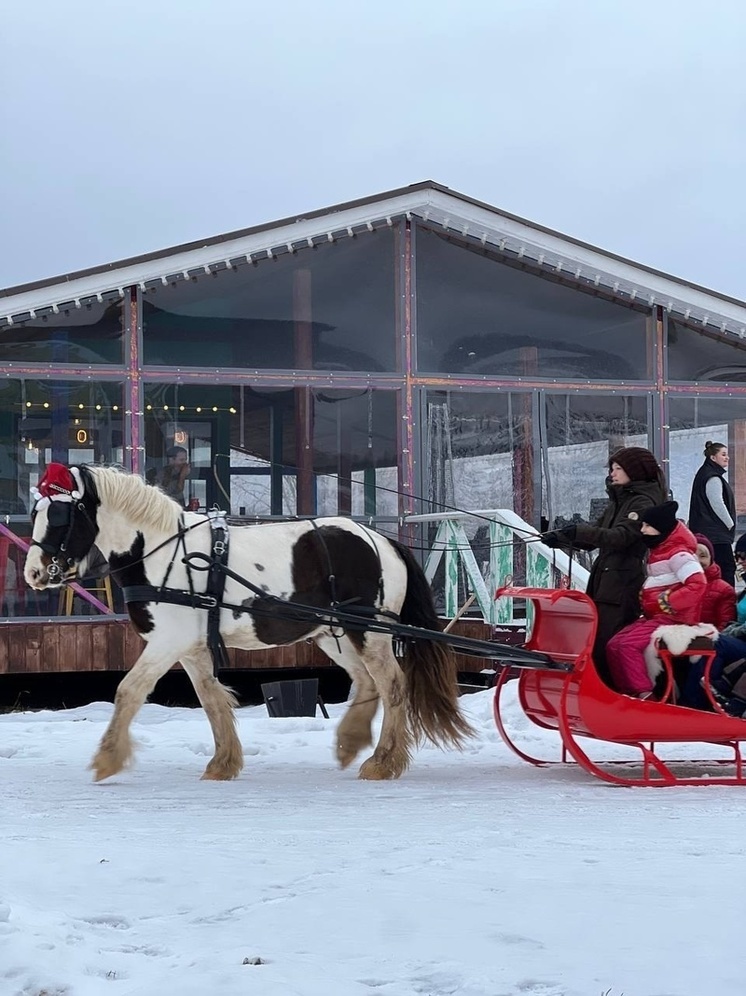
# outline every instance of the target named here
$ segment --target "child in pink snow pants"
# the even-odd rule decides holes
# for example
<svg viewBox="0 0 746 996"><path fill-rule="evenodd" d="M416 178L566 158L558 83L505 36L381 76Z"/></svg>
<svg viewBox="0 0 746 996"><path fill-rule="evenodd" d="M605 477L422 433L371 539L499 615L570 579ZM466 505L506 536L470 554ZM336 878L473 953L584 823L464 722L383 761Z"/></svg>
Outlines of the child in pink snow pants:
<svg viewBox="0 0 746 996"><path fill-rule="evenodd" d="M642 617L617 633L607 644L607 658L615 687L620 692L638 697L648 697L654 686L647 670L644 653L654 631L661 625L680 624L692 625L698 623L706 587L706 578L696 555L697 541L688 528L676 519L677 502L667 502L642 512L641 532L643 541L650 549L646 570L647 574L641 593Z"/></svg>

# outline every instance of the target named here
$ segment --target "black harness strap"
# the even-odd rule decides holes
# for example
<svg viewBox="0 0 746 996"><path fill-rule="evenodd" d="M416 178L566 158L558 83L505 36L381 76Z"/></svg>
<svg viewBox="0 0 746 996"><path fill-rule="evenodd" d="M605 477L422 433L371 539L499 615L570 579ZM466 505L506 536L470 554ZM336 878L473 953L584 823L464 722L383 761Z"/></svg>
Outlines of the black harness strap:
<svg viewBox="0 0 746 996"><path fill-rule="evenodd" d="M229 665L227 650L220 631L220 611L224 606L223 599L228 572L227 565L229 549L228 529L223 513L211 513L209 520L212 532L212 548L210 556L200 553L191 554L187 552L184 536L187 531L182 518L174 552L160 586L150 584L125 586L122 590L125 603L142 603L171 604L207 610L207 645L211 655L214 675ZM183 550L182 562L186 569L189 587L188 591L165 587L171 574L179 547ZM194 592L193 573L194 569L207 571L205 593ZM207 561L207 567L199 568L192 564L192 557Z"/></svg>
<svg viewBox="0 0 746 996"><path fill-rule="evenodd" d="M49 579L55 581L62 577L63 569L60 565L60 558L64 559L66 569L76 562L73 558L67 556L68 548L75 524L74 507L83 514L91 526L93 525L83 502L77 500L73 502L61 501L57 499L51 501L48 507L48 524L54 526L67 526L67 533L58 548L50 544L32 539L29 546L37 546L51 557L51 561L47 568Z"/></svg>
<svg viewBox="0 0 746 996"><path fill-rule="evenodd" d="M311 519L310 522L314 530L314 534L318 541L325 557L328 571L328 580L330 588L330 606L333 611L339 604L336 587L336 579L330 553L322 532L315 519ZM341 653L340 637L344 635L344 632L338 632L333 625L330 629L330 635L335 640L338 652Z"/></svg>
<svg viewBox="0 0 746 996"><path fill-rule="evenodd" d="M224 517L218 516L211 520L212 536L212 556L207 577L206 592L214 602L207 608L207 641L213 663L213 673L217 679L219 670L227 668L229 664L226 646L220 631L220 614L227 576L226 571L229 549L229 536ZM185 550L184 563L191 579L191 565Z"/></svg>

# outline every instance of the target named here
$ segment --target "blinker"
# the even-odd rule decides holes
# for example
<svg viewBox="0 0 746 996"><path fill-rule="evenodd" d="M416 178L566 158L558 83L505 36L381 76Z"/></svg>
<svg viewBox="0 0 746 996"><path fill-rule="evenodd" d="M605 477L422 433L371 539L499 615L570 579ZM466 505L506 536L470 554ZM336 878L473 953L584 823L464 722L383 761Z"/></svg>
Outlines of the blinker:
<svg viewBox="0 0 746 996"><path fill-rule="evenodd" d="M60 527L65 527L69 525L71 521L72 506L70 502L55 501L51 501L47 510L47 519L49 526L57 528Z"/></svg>

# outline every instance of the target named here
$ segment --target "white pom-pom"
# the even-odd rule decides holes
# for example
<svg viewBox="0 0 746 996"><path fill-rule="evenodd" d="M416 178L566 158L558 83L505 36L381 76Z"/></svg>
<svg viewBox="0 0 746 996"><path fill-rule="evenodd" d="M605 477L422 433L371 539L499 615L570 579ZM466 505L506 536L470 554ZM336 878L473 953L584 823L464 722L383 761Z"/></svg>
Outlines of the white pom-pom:
<svg viewBox="0 0 746 996"><path fill-rule="evenodd" d="M85 489L80 471L77 467L69 467L70 471L77 486L75 490L71 493L74 500L78 500L82 498L85 491Z"/></svg>

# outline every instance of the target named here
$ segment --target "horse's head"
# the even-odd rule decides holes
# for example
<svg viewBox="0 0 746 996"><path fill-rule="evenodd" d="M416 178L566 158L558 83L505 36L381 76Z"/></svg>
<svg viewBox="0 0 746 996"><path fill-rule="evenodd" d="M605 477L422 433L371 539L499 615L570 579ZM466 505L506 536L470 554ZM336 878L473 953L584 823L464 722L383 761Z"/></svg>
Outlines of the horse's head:
<svg viewBox="0 0 746 996"><path fill-rule="evenodd" d="M60 585L74 577L93 547L98 531L96 516L98 503L90 473L75 468L71 470L61 464L50 463L39 484L32 516L32 542L26 558L24 574L27 582L32 588L39 590Z"/></svg>

